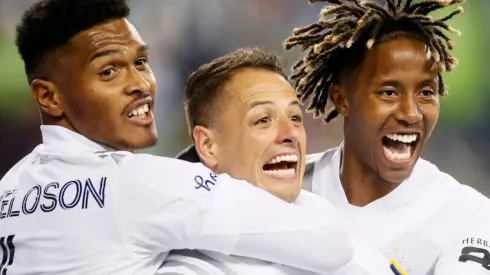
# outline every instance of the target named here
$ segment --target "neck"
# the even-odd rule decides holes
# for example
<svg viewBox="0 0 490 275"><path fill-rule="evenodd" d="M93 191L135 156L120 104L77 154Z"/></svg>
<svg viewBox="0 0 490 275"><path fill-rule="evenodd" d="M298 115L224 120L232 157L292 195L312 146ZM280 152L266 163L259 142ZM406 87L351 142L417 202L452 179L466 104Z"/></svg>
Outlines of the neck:
<svg viewBox="0 0 490 275"><path fill-rule="evenodd" d="M349 204L357 206L364 206L388 194L396 188L401 183L395 183L389 182L380 178L377 172L363 162L361 158L357 157L353 147L352 149L347 143L344 143L342 154L340 172L340 179Z"/></svg>
<svg viewBox="0 0 490 275"><path fill-rule="evenodd" d="M66 128L70 130L78 133L68 120L62 117L55 117L47 115L43 113L41 113L41 121L43 125L47 125L60 126Z"/></svg>

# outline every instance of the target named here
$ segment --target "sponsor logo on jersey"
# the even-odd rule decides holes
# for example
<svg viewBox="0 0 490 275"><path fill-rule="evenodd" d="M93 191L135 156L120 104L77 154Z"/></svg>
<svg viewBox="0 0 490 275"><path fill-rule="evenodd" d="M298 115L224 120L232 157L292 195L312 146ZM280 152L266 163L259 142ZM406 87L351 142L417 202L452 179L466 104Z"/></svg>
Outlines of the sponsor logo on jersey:
<svg viewBox="0 0 490 275"><path fill-rule="evenodd" d="M389 263L390 263L390 268L393 272L393 274L398 275L407 275L409 271L410 272L412 267L410 263L408 263L404 256L402 254L398 247L394 246L390 252L384 255L387 259L391 259Z"/></svg>
<svg viewBox="0 0 490 275"><path fill-rule="evenodd" d="M390 267L394 274L397 275L407 275L407 272L406 274L394 259L393 258L390 262Z"/></svg>
<svg viewBox="0 0 490 275"><path fill-rule="evenodd" d="M213 186L215 186L217 181L217 175L213 173L209 173L209 175L201 176L203 175L196 175L194 178L195 184L196 182L195 189L200 189L208 191L211 191Z"/></svg>
<svg viewBox="0 0 490 275"><path fill-rule="evenodd" d="M474 237L467 237L469 238L463 239L462 244L465 245L461 250L461 254L459 258L459 262L473 262L481 265L484 269L490 270L490 255L489 248L490 243L486 240L482 238Z"/></svg>

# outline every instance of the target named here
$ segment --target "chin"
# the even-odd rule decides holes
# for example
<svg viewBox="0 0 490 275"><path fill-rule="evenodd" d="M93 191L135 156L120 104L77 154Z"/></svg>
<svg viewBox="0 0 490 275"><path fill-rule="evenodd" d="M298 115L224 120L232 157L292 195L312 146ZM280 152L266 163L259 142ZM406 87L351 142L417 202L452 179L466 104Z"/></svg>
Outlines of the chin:
<svg viewBox="0 0 490 275"><path fill-rule="evenodd" d="M246 179L250 183L255 186L264 190L280 199L289 203L295 202L301 191L301 183L296 181L290 181L278 179L268 177L262 178ZM239 177L234 177L239 179Z"/></svg>
<svg viewBox="0 0 490 275"><path fill-rule="evenodd" d="M288 192L284 192L284 190L278 190L278 192L270 192L273 194L277 197L289 203L292 203L296 201L299 195L301 190L299 189L297 190L292 190Z"/></svg>
<svg viewBox="0 0 490 275"><path fill-rule="evenodd" d="M384 180L389 182L398 184L402 182L408 178L411 174L413 170L414 169L411 169L407 170L395 170L380 172L380 177Z"/></svg>
<svg viewBox="0 0 490 275"><path fill-rule="evenodd" d="M156 135L154 136L148 136L136 138L135 137L129 138L121 142L119 146L115 147L121 150L125 150L132 151L146 149L152 147L156 145L158 139Z"/></svg>

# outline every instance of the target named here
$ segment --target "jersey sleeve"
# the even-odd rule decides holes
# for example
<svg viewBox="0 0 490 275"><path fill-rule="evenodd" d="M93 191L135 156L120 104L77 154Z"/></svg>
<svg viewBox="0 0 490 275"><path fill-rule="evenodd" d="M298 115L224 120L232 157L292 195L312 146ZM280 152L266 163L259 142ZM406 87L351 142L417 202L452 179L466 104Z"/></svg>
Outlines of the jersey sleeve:
<svg viewBox="0 0 490 275"><path fill-rule="evenodd" d="M449 274L454 275L463 275L467 274L478 275L490 275L490 221L486 220L482 217L482 221L466 225L464 230L461 230L449 238L447 245L442 250L436 264L435 271L435 275Z"/></svg>
<svg viewBox="0 0 490 275"><path fill-rule="evenodd" d="M453 228L447 228L448 235L445 244L442 249L437 260L435 270L435 275L449 274L454 275L463 275L467 274L478 275L490 275L490 201L482 195L474 190L464 187L458 194L459 203L454 209L450 209L448 214L455 218L452 219Z"/></svg>
<svg viewBox="0 0 490 275"><path fill-rule="evenodd" d="M118 219L123 231L128 232L131 243L144 247L148 253L159 253L175 249L201 249L239 256L243 256L292 266L310 271L323 272L336 269L350 261L354 255L349 237L332 225L333 209L325 200L311 193L302 192L297 204L287 203L266 192L244 181L237 180L225 175L216 175L199 163L194 164L172 159L142 156L136 159L129 160L121 166L120 186L118 190L118 208L123 215Z"/></svg>

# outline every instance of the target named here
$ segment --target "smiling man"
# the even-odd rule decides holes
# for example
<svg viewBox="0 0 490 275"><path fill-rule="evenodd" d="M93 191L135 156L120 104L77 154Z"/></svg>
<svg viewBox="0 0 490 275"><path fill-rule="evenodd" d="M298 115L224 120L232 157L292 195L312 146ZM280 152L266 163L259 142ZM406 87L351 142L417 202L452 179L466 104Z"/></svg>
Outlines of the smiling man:
<svg viewBox="0 0 490 275"><path fill-rule="evenodd" d="M194 248L288 264L308 270L320 271L338 268L352 259L352 247L344 233L330 226L330 222L318 218L325 214L317 206L331 207L316 195L305 194L299 204L289 204L242 180L235 180L226 175L217 175L203 165L132 152L153 145L158 137L153 117L156 82L148 62L149 50L135 28L127 19L130 9L125 0L41 0L33 4L24 14L17 28L17 47L24 64L31 92L39 108L43 124L41 128L43 143L12 167L0 183L0 274L154 274L170 250ZM308 255L309 251L317 251L314 256Z"/></svg>
<svg viewBox="0 0 490 275"><path fill-rule="evenodd" d="M295 201L301 189L301 179L304 172L304 165L306 150L306 138L301 109L290 84L283 73L280 59L273 54L257 48L242 49L202 66L189 77L186 89L186 112L190 133L194 141L202 163L218 174L227 173L237 178L246 180L288 202ZM221 71L212 69L220 65Z"/></svg>
<svg viewBox="0 0 490 275"><path fill-rule="evenodd" d="M295 204L301 203L306 192L301 190L306 160L306 137L302 112L293 89L283 73L283 63L280 57L261 48L243 48L214 60L199 67L188 79L185 108L190 134L195 142L180 158L196 162L201 162L218 174L226 173L237 179L244 179L285 201ZM313 274L306 271L261 261L204 251L173 251L166 262L160 269L158 274L217 275L249 274L286 275ZM354 259L348 264L338 269L327 271L321 274L377 275L391 274L388 261L379 253L354 239ZM316 209L323 214L320 219L336 224L336 216L331 207L319 204Z"/></svg>
<svg viewBox="0 0 490 275"><path fill-rule="evenodd" d="M294 31L292 36L285 43L286 50L299 46L306 55L293 66L291 79L295 81L298 94L303 102L312 99L308 110L328 122L340 115L344 118L344 141L341 146L318 155L312 170L312 190L332 203L338 211L345 230L369 242L392 261L394 270L400 264L408 274L490 274L490 201L472 188L460 184L451 176L438 170L436 166L420 158L424 148L436 125L440 109L440 97L446 94L442 73L453 69L458 61L449 53L455 44L446 33L460 34L445 22L464 10L460 7L439 20L427 15L431 12L464 1L458 0L421 1L388 0L386 6L366 1L310 0L310 2L326 2L334 4L323 8L320 21Z"/></svg>

